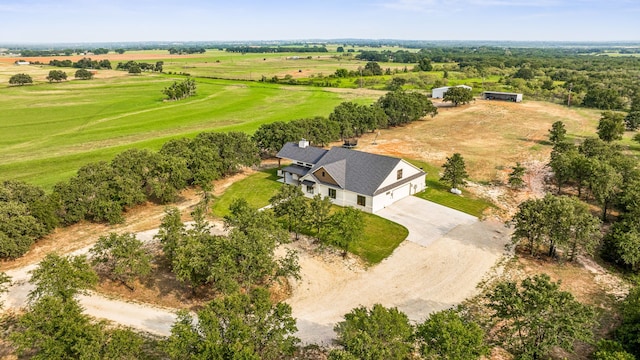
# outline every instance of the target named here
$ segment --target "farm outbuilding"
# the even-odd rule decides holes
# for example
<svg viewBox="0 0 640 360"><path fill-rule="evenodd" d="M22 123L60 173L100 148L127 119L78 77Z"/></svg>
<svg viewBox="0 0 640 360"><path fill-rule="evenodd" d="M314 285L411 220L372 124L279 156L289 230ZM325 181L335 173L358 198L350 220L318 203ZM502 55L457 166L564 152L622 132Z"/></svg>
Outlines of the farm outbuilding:
<svg viewBox="0 0 640 360"><path fill-rule="evenodd" d="M521 102L524 96L520 93L497 92L493 91L486 91L482 93L482 99L487 100L500 100L514 102Z"/></svg>
<svg viewBox="0 0 640 360"><path fill-rule="evenodd" d="M434 98L438 99L443 98L444 94L452 87L447 86L449 87L441 87L432 89L432 98ZM472 87L465 85L459 85L455 87L460 87L465 88L470 90L473 88Z"/></svg>

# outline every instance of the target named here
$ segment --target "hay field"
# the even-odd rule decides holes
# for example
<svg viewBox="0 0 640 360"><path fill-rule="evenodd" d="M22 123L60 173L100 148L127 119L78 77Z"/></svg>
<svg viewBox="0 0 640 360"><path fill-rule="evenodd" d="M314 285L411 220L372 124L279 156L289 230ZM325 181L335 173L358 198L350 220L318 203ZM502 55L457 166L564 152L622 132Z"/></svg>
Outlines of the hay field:
<svg viewBox="0 0 640 360"><path fill-rule="evenodd" d="M223 80L197 79L197 95L185 100L174 102L164 102L161 90L182 77L154 74L131 76L123 72L116 72L120 76L86 81L76 80L53 84L45 83L29 86L0 86L0 131L3 135L0 139L0 179L21 179L49 189L57 182L73 175L78 168L87 163L102 160L109 160L116 154L131 147L157 149L170 138L194 135L207 130L254 132L262 123L316 116L326 116L342 101L355 98L371 102L378 98L379 94L328 91L320 88L289 87L259 83L241 83Z"/></svg>
<svg viewBox="0 0 640 360"><path fill-rule="evenodd" d="M11 65L10 69L14 73L21 72L25 69L32 71L39 66L13 66L14 62L19 59L30 61L36 61L47 64L51 59L77 61L85 56L96 60L109 59L115 69L118 62L125 62L131 60L153 63L160 61L164 62L164 72L181 73L188 73L193 76L245 80L259 80L263 75L268 78L275 76L282 78L290 74L293 78L305 78L321 74L325 76L333 74L339 68L345 68L349 70L355 70L365 65L366 61L357 60L353 58L357 52L351 53L351 56L342 56L331 48L329 52L317 53L270 53L266 54L254 53L242 54L223 51L215 49L209 49L203 54L172 55L165 50L128 51L123 54L112 53L101 55L81 55L46 57L0 57L0 65ZM414 64L385 63L381 61L380 66L384 69L402 69L406 66L412 68ZM43 81L51 67L41 67ZM357 50L382 50L378 48L357 48ZM76 69L62 69L73 75ZM3 78L0 69L0 83L6 82Z"/></svg>

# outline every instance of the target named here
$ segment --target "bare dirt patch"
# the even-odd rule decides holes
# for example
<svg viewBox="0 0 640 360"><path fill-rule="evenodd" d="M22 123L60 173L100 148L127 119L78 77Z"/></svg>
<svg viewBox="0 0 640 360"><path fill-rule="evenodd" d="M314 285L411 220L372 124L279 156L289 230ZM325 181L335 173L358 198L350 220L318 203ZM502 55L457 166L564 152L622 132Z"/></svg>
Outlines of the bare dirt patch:
<svg viewBox="0 0 640 360"><path fill-rule="evenodd" d="M90 58L93 60L102 60L106 59L113 62L136 60L159 60L185 58L193 58L204 57L200 54L178 55L173 55L168 53L150 53L146 52L142 54L140 53L129 53L125 52L124 54L113 53L97 55L92 54L82 55L60 56L27 57L0 57L0 63L7 63L12 64L19 60L23 60L31 62L39 62L43 64L47 64L52 60L57 60L61 61L68 60L75 62L84 58Z"/></svg>
<svg viewBox="0 0 640 360"><path fill-rule="evenodd" d="M472 180L485 182L504 181L504 170L518 162L538 161L547 162L552 147L543 144L548 138L548 130L553 122L560 120L564 122L569 132L586 133L594 134L598 116L597 114L579 112L557 105L533 101L518 103L478 100L471 104L457 107L439 107L439 114L433 118L429 118L404 126L381 131L374 146L373 141L376 134L365 134L359 141L359 149L365 151L413 158L441 165L453 152L459 152L465 159Z"/></svg>

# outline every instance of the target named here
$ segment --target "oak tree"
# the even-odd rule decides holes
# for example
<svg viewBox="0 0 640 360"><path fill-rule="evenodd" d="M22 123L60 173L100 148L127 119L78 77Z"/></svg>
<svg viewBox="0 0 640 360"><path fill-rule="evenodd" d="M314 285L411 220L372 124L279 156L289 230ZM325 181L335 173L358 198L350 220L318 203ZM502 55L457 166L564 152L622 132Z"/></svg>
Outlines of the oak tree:
<svg viewBox="0 0 640 360"><path fill-rule="evenodd" d="M484 355L489 355L489 348L484 341L484 332L480 326L474 322L463 319L455 310L450 309L432 313L423 323L418 324L415 336L418 340L421 355L427 359L443 359L458 360L477 359Z"/></svg>
<svg viewBox="0 0 640 360"><path fill-rule="evenodd" d="M518 283L511 281L505 281L498 284L487 296L489 302L488 306L492 311L492 317L497 323L495 328L496 334L503 346L517 356L523 358L539 359L544 356L555 346L572 352L575 340L588 341L592 338L592 326L594 322L594 313L591 308L578 302L570 293L559 289L560 283L552 282L547 274L542 274L527 278Z"/></svg>
<svg viewBox="0 0 640 360"><path fill-rule="evenodd" d="M9 84L14 85L20 85L20 86L33 83L33 80L31 76L27 74L21 73L20 74L16 74L12 76L9 80Z"/></svg>
<svg viewBox="0 0 640 360"><path fill-rule="evenodd" d="M352 310L344 316L344 321L339 322L334 328L338 337L338 343L343 346L345 351L360 359L369 360L403 359L409 356L412 346L413 329L406 314L395 308L388 308L376 303L371 309L361 306Z"/></svg>
<svg viewBox="0 0 640 360"><path fill-rule="evenodd" d="M144 244L132 233L119 234L115 233L111 233L106 236L100 236L97 242L89 251L92 256L92 264L100 270L105 272L112 280L118 281L133 291L132 279L148 275L151 271L151 256L148 251L144 248Z"/></svg>
<svg viewBox="0 0 640 360"><path fill-rule="evenodd" d="M180 311L177 320L172 327L170 337L166 340L165 349L171 359L274 359L279 359L292 354L299 340L293 335L297 330L296 321L291 314L291 307L284 302L273 304L270 299L269 291L263 288L256 288L246 293L234 293L212 301L197 313L197 321L186 311Z"/></svg>

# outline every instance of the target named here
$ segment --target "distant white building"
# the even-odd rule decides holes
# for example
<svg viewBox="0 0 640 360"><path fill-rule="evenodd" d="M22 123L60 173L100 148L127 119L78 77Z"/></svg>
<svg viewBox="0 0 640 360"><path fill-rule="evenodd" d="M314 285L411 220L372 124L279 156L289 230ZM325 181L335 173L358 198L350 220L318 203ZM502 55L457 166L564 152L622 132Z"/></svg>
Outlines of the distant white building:
<svg viewBox="0 0 640 360"><path fill-rule="evenodd" d="M482 98L485 100L498 100L514 102L522 102L523 98L523 94L519 93L498 92L494 91L486 91L482 93Z"/></svg>
<svg viewBox="0 0 640 360"><path fill-rule="evenodd" d="M16 60L15 65L30 65L30 62L28 61L17 61Z"/></svg>
<svg viewBox="0 0 640 360"><path fill-rule="evenodd" d="M436 88L432 89L432 98L441 99L444 95L451 87L439 87L441 88ZM455 87L460 87L472 90L472 87L465 85L459 85Z"/></svg>

